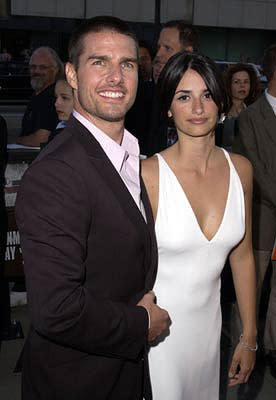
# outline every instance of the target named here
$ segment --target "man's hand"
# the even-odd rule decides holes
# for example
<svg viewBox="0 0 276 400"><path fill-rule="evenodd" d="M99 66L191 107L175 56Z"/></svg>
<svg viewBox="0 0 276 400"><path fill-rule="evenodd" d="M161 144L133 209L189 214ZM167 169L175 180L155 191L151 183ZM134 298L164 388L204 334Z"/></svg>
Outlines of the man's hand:
<svg viewBox="0 0 276 400"><path fill-rule="evenodd" d="M41 143L47 143L50 133L51 132L45 129L38 129L37 131L29 135L23 136L18 137L16 141L17 144L19 144L27 146L39 147Z"/></svg>
<svg viewBox="0 0 276 400"><path fill-rule="evenodd" d="M150 325L148 337L148 341L153 341L165 331L168 329L170 321L168 312L165 310L157 306L154 302L155 298L155 294L151 291L144 295L144 296L137 305L146 308L149 314L150 318Z"/></svg>

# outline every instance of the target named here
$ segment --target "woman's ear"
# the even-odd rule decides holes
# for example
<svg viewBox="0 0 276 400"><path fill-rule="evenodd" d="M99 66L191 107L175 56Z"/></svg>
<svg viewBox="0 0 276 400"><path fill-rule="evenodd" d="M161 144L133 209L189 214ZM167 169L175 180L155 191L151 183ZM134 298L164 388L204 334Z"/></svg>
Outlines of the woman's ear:
<svg viewBox="0 0 276 400"><path fill-rule="evenodd" d="M168 112L168 117L171 118L172 116L172 114L170 110Z"/></svg>

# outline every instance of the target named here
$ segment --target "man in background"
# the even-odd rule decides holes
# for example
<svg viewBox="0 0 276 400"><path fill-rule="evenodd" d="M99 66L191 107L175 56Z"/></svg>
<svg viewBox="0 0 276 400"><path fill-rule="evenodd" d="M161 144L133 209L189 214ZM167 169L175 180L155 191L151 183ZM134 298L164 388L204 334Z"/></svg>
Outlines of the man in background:
<svg viewBox="0 0 276 400"><path fill-rule="evenodd" d="M170 57L179 52L185 50L190 52L194 52L198 50L199 46L199 37L198 33L193 26L189 25L184 21L180 20L173 20L175 21L170 21L165 24L162 29L159 36L157 48L157 52L153 62L153 77L156 84L160 74Z"/></svg>
<svg viewBox="0 0 276 400"><path fill-rule="evenodd" d="M144 41L139 41L139 76L143 81L148 82L152 80L152 52L150 46Z"/></svg>
<svg viewBox="0 0 276 400"><path fill-rule="evenodd" d="M58 122L58 118L56 112L54 104L55 103L54 86L56 79L63 71L63 65L55 50L49 47L38 47L33 53L30 59L29 67L30 71L31 85L34 91L34 94L28 104L22 120L22 127L20 135L17 140L17 144L21 144L27 146L40 146L41 143L47 143L50 132L54 130Z"/></svg>
<svg viewBox="0 0 276 400"><path fill-rule="evenodd" d="M173 143L177 139L175 130L168 127L168 122L163 119L161 115L160 108L156 86L159 76L162 70L170 57L179 52L184 50L189 51L197 51L199 46L199 35L195 28L181 20L167 22L163 27L159 36L156 55L153 61L153 84L146 87L143 83L139 85L138 90L137 97L133 107L127 115L126 122L126 127L132 131L138 139L142 154L150 156L166 148Z"/></svg>
<svg viewBox="0 0 276 400"><path fill-rule="evenodd" d="M258 314L264 278L271 259L271 255L276 235L276 119L276 43L268 48L265 52L263 60L263 71L268 80L268 86L263 95L254 103L241 113L238 119L238 124L239 132L233 145L233 151L242 154L250 160L253 166L254 172L253 205L252 232L257 281L257 316ZM267 315L264 338L264 346L268 353L272 374L276 379L276 309L275 292L276 278L275 263L274 261L271 284L271 294L274 294L274 300L270 297L269 310Z"/></svg>
<svg viewBox="0 0 276 400"><path fill-rule="evenodd" d="M161 31L159 37L156 56L153 62L153 78L155 83L157 84L160 74L168 61L172 56L181 51L185 51L194 52L198 50L199 46L199 36L197 31L191 25L187 25L184 21L179 20L167 22ZM161 114L157 90L155 90L155 94L153 104L151 120L147 141L147 155L150 156L165 149L177 141L177 134L174 126L169 126L168 121L163 118Z"/></svg>

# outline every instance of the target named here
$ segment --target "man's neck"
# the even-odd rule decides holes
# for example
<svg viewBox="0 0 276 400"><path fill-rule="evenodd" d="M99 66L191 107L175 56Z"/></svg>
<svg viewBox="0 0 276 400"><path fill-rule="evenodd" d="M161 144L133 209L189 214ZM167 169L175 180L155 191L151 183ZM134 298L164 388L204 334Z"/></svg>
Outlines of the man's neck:
<svg viewBox="0 0 276 400"><path fill-rule="evenodd" d="M105 134L107 135L113 140L119 144L121 144L123 138L124 132L124 120L122 120L114 122L106 121L99 118L96 118L88 113L85 112L81 109L80 111L79 107L75 106L75 110L84 118L93 124L100 130Z"/></svg>
<svg viewBox="0 0 276 400"><path fill-rule="evenodd" d="M112 139L119 144L121 144L123 138L124 130L124 121L112 122L107 121L99 120L95 118L90 118L91 122L99 129L107 135Z"/></svg>
<svg viewBox="0 0 276 400"><path fill-rule="evenodd" d="M276 98L276 80L272 79L274 80L269 81L267 90L268 94L269 94L274 97Z"/></svg>

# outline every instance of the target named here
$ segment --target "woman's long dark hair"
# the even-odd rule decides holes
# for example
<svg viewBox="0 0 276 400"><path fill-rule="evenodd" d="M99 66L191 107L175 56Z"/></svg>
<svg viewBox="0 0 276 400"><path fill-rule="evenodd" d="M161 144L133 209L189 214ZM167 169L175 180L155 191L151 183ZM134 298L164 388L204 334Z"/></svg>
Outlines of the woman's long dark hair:
<svg viewBox="0 0 276 400"><path fill-rule="evenodd" d="M218 113L219 117L228 109L227 98L221 73L213 61L207 57L199 54L183 51L170 58L161 73L158 82L158 87L159 99L161 106L161 110L164 117L168 119L168 113L177 87L185 72L189 69L196 71L203 79L214 101L218 108Z"/></svg>
<svg viewBox="0 0 276 400"><path fill-rule="evenodd" d="M250 64L238 63L228 68L224 74L224 78L225 82L226 90L228 97L228 106L227 113L229 112L233 104L232 98L231 87L233 75L238 72L244 71L248 73L250 81L250 89L249 94L244 101L247 106L251 104L256 101L261 92L260 82L256 72Z"/></svg>

